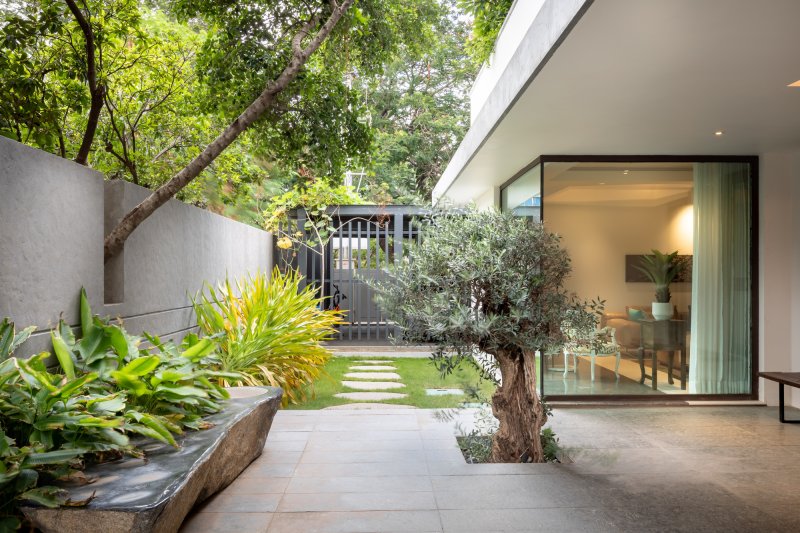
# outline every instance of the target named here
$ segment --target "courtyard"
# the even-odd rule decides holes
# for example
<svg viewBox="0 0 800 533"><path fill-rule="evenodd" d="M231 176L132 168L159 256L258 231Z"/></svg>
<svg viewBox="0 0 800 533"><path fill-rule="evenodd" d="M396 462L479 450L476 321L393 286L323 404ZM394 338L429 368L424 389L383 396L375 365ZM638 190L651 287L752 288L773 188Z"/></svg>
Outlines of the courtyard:
<svg viewBox="0 0 800 533"><path fill-rule="evenodd" d="M556 431L573 464L466 464L456 446L454 424L440 420L432 409L281 411L276 415L264 452L233 484L198 508L185 521L181 532L373 532L380 531L459 532L476 531L633 532L656 531L714 532L795 531L800 527L800 491L796 490L800 467L800 426L780 424L776 408L756 406L697 406L681 407L556 408L548 425ZM466 410L458 416L467 424L473 417ZM800 418L798 410L790 408L788 414Z"/></svg>

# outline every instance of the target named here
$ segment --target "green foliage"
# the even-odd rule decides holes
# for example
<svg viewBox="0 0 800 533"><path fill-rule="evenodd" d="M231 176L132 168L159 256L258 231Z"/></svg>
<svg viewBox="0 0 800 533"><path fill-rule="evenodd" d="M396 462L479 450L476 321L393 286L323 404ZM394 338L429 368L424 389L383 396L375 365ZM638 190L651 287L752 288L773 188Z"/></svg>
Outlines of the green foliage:
<svg viewBox="0 0 800 533"><path fill-rule="evenodd" d="M493 51L495 42L507 15L513 4L513 0L458 0L458 6L466 13L473 17L473 34L467 42L467 49L479 65L488 62Z"/></svg>
<svg viewBox="0 0 800 533"><path fill-rule="evenodd" d="M441 212L433 215L432 222L422 229L421 244L411 247L409 260L400 264L391 280L376 283L383 309L403 326L406 337L413 340L433 340L444 351L453 351L468 359L476 349L491 354L510 349L533 350L559 344L563 339L560 326L569 311L579 313L583 307L564 290L563 285L570 268L569 256L560 246L560 238L544 229L541 224L495 211L470 211L457 213Z"/></svg>
<svg viewBox="0 0 800 533"><path fill-rule="evenodd" d="M208 335L220 335L220 365L225 372L241 374L246 385L269 385L284 388L283 404L300 401L305 397L305 387L321 375L322 369L331 354L320 343L330 338L341 321L341 314L337 311L321 311L322 299L316 296L316 289L310 285L301 289L302 276L293 271L283 274L276 268L269 278L265 273L239 280L232 284L229 279L215 288L209 285L194 298L194 307L201 330ZM228 380L221 376L220 381L224 383Z"/></svg>
<svg viewBox="0 0 800 533"><path fill-rule="evenodd" d="M336 230L334 224L333 209L341 205L360 205L366 203L352 188L344 185L335 186L324 180L314 180L307 186L296 186L291 190L281 195L273 197L263 214L265 229L280 237L278 247L289 248L293 242L313 248L326 243ZM289 216L298 209L304 210L307 218L302 229L293 227ZM284 244L288 241L288 246Z"/></svg>
<svg viewBox="0 0 800 533"><path fill-rule="evenodd" d="M644 273L647 277L656 287L655 302L668 303L671 297L669 286L686 268L686 264L678 256L678 250L667 254L654 249L652 255L646 255L642 256L640 265L633 265L639 270Z"/></svg>
<svg viewBox="0 0 800 533"><path fill-rule="evenodd" d="M198 22L182 23L158 7L129 0L91 1L83 4L95 34L98 82L107 89L89 163L111 179L125 179L152 189L158 187L182 168L225 127L225 117L209 112L206 93L196 73L197 55L209 32ZM68 158L74 157L83 137L90 97L87 83L84 35L63 2L37 0L3 9L0 30L0 87L6 97L0 103L0 134ZM219 212L224 206L240 203L253 184L259 185L268 175L256 161L253 136L247 134L227 150L193 183L179 194L180 199L200 205L214 204Z"/></svg>
<svg viewBox="0 0 800 533"><path fill-rule="evenodd" d="M436 37L420 51L404 47L381 73L375 76L359 78L355 83L365 94L369 116L374 133L373 150L368 167L368 173L359 192L370 199L388 196L395 203L429 203L431 190L443 172L469 125L468 94L477 67L463 48L469 32L469 24L456 14L451 2L442 2L437 19L433 27Z"/></svg>
<svg viewBox="0 0 800 533"><path fill-rule="evenodd" d="M68 502L64 491L47 484L73 476L82 469L85 459L100 460L125 453L142 455L128 440L131 433L178 446L174 436L187 428L196 429L208 427L201 417L221 410L220 400L229 396L214 380L237 379L237 375L211 370L217 362L213 355L217 344L211 339L188 335L179 347L148 336L153 348L143 349L141 338L130 335L120 326L92 315L86 294L81 290L81 326L78 336L62 321L51 334L55 354L61 374L46 367L51 353L43 352L26 359L14 357L13 353L30 334L33 327L16 334L13 323L6 319L0 325L0 531L12 530L20 526L15 507L23 502L54 507L64 504L81 505L87 502Z"/></svg>

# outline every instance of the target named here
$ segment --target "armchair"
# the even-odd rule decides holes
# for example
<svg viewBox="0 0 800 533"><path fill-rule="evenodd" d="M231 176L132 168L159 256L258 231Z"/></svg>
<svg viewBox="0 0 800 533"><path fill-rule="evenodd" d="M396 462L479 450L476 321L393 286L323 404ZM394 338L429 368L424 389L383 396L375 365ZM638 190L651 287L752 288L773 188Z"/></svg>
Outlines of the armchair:
<svg viewBox="0 0 800 533"><path fill-rule="evenodd" d="M621 357L620 348L616 340L616 328L605 327L594 331L589 338L581 338L576 334L575 330L566 330L567 341L564 345L563 351L564 357L564 378L567 375L569 355L572 355L573 367L577 369L577 356L590 356L591 381L595 381L595 361L597 357L616 356L615 371L616 380L619 380L619 369Z"/></svg>

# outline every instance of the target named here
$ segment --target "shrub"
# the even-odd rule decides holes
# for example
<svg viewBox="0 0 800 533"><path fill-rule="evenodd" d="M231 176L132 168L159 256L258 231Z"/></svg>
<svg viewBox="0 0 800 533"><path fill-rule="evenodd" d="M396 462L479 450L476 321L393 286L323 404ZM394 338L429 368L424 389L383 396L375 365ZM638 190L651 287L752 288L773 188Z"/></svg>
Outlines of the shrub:
<svg viewBox="0 0 800 533"><path fill-rule="evenodd" d="M544 461L545 457L540 436L547 414L536 389L536 351L563 344L562 322L572 313L585 313L585 303L578 302L564 290L564 281L570 270L570 260L557 235L548 232L541 224L495 211L469 212L437 213L423 230L420 244L412 247L407 261L401 262L391 279L376 283L382 305L389 316L403 326L408 339L431 339L438 344L438 357L445 367L463 361L473 361L474 354L483 352L493 356L501 375L501 383L492 398L492 407L500 425L493 439L491 460L495 462Z"/></svg>
<svg viewBox="0 0 800 533"><path fill-rule="evenodd" d="M211 369L219 363L214 357L216 342L190 334L179 347L149 336L151 347L143 348L143 339L129 334L120 326L92 315L85 292L81 291L81 327L77 337L63 322L51 333L58 369L48 369L49 351L25 359L14 357L14 351L29 337L33 327L16 334L13 323L6 319L0 325L0 532L17 529L21 524L16 512L17 505L23 501L53 507L65 504L80 505L86 502L67 502L67 492L48 484L71 476L82 470L85 460L100 461L126 454L143 456L128 439L132 433L178 446L174 436L186 428L199 429L208 426L201 417L221 410L220 400L228 397L228 393L213 381L237 377Z"/></svg>
<svg viewBox="0 0 800 533"><path fill-rule="evenodd" d="M284 388L283 401L295 403L305 398L304 388L320 376L331 353L320 344L332 336L341 320L341 312L322 310L322 301L313 285L300 289L302 278L295 270L284 274L275 268L270 279L263 273L236 281L234 288L229 279L215 288L209 285L193 301L200 328L206 335L220 335L221 361L222 370L241 374L243 383L250 385L269 385Z"/></svg>

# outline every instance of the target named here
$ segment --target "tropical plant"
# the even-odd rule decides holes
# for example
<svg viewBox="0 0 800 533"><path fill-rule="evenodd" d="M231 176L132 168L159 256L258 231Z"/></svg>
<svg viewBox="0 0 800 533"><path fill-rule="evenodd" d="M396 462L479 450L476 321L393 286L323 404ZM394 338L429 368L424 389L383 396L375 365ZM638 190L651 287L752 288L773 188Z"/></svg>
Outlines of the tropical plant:
<svg viewBox="0 0 800 533"><path fill-rule="evenodd" d="M400 262L391 279L375 282L384 311L403 327L406 337L412 340L427 339L437 343L439 356L446 356L455 361L473 360L473 353L483 352L493 356L499 368L501 383L492 398L492 409L500 424L493 440L491 459L495 462L545 461L540 434L547 417L536 387L536 352L565 341L560 325L569 311L581 313L586 304L575 300L564 288L564 281L570 270L570 258L560 246L560 238L537 223L492 210L434 214L430 225L423 228L420 244L412 247L407 261Z"/></svg>
<svg viewBox="0 0 800 533"><path fill-rule="evenodd" d="M683 273L686 268L685 262L681 261L678 255L678 251L666 253L653 249L652 254L641 256L641 265L633 265L639 270L654 284L656 289L655 296L655 301L659 303L669 303L671 298L669 286L679 276Z"/></svg>
<svg viewBox="0 0 800 533"><path fill-rule="evenodd" d="M237 375L214 370L218 363L214 356L216 342L188 334L179 347L152 336L147 337L152 347L145 349L142 338L130 335L121 326L92 315L86 294L82 289L80 297L81 328L77 337L62 321L51 335L55 355L61 374L47 368L50 352L43 352L26 359L14 357L13 352L31 335L32 327L16 333L14 325L8 318L0 322L0 532L15 529L21 525L15 507L23 501L53 507L65 504L80 505L86 502L68 502L66 492L47 484L73 475L80 471L87 456L95 460L118 457L122 454L143 455L129 440L131 433L178 446L174 436L186 429L201 429L209 426L202 416L219 411L228 394L216 381L237 379Z"/></svg>
<svg viewBox="0 0 800 533"><path fill-rule="evenodd" d="M0 340L15 339L9 343L4 342L0 356L0 531L13 531L22 525L15 508L23 501L53 507L67 503L67 492L47 484L72 475L82 468L82 457L88 453L135 453L124 432L125 419L121 414L125 407L124 399L117 394L93 394L88 386L98 378L96 372L70 377L49 372L45 362L50 354L44 352L23 360L13 356L13 350L24 342L34 328L28 328L19 334L15 334L13 323L5 318L0 327ZM71 502L77 506L85 502Z"/></svg>
<svg viewBox="0 0 800 533"><path fill-rule="evenodd" d="M283 403L296 402L305 398L305 387L320 376L330 353L321 343L332 336L337 325L341 323L341 312L333 310L322 310L323 300L312 285L301 288L302 277L295 270L283 274L275 267L270 278L264 272L232 282L227 279L216 288L208 284L194 299L194 308L201 330L208 335L220 335L220 366L224 372L241 374L244 385L275 385L284 389ZM227 378L221 376L220 383L227 383Z"/></svg>
<svg viewBox="0 0 800 533"><path fill-rule="evenodd" d="M222 379L235 382L239 375L217 371L218 360L214 352L218 347L212 338L201 339L192 334L185 336L179 348L172 343L162 343L158 337L146 335L153 348L142 348L144 339L128 334L121 326L92 315L86 294L82 288L80 298L81 336L75 337L71 329L61 321L57 330L51 332L54 350L60 366L67 376L84 373L96 373L98 380L89 387L97 392L114 393L123 392L126 400L125 429L178 446L172 434L181 434L184 428L201 429L208 426L201 418L221 410L220 400L228 399L229 395L216 381Z"/></svg>

